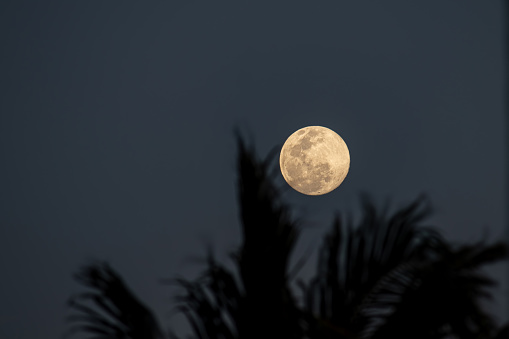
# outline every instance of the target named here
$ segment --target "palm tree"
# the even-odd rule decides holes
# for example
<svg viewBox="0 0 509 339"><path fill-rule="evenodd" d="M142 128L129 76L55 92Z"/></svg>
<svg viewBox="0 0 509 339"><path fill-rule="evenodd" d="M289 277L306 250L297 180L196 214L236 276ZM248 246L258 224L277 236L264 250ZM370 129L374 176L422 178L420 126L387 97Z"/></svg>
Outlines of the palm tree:
<svg viewBox="0 0 509 339"><path fill-rule="evenodd" d="M307 284L301 284L304 299L299 303L296 299L290 274L289 261L299 235L299 221L292 217L290 207L284 203L270 173L273 156L260 160L252 147L247 147L238 134L238 197L243 237L241 247L232 255L233 269L219 263L210 254L203 274L195 280L178 279L174 281L182 290L176 301L177 307L187 318L197 339L223 339L272 337L277 338L474 338L503 338L507 333L507 327L497 331L491 316L480 306L481 299L489 295L489 288L494 282L479 270L485 265L506 258L509 253L503 243L453 246L442 238L437 231L422 225L430 210L428 201L421 197L392 214L378 211L369 198L363 198L363 217L357 224L346 222L338 215L320 247L316 273ZM95 291L72 299L71 307L78 313L71 317L74 330L86 331L100 338L152 339L162 336L159 326L150 312L128 289L117 273L105 264L93 264L84 268L77 276L78 281Z"/></svg>

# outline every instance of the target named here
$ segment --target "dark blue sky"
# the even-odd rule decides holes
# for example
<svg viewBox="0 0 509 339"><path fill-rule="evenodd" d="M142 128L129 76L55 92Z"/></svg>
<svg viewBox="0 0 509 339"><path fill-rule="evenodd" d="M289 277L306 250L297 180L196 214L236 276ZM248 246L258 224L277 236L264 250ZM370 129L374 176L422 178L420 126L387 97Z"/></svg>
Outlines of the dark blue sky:
<svg viewBox="0 0 509 339"><path fill-rule="evenodd" d="M179 1L149 3L103 1L34 2L4 1L0 3L0 243L0 338L54 338L63 333L66 298L80 289L70 276L80 265L94 258L110 260L147 304L153 306L163 324L169 324L172 290L157 280L178 275L193 276L199 267L193 259L205 254L205 244L212 244L221 260L239 243L235 186L235 147L232 129L236 125L250 132L259 151L263 155L299 128L309 125L322 125L337 131L350 147L351 169L344 183L334 193L319 197L307 197L289 189L285 195L308 220L298 252L315 248L336 210L356 208L360 191L370 191L379 202L390 197L396 207L423 192L429 195L437 209L432 221L448 238L458 241L492 240L504 235L506 171L504 99L504 13L502 1L451 0L415 1ZM505 267L500 265L491 270L504 286L498 290L492 310L504 317L508 291ZM312 260L302 273L313 271Z"/></svg>

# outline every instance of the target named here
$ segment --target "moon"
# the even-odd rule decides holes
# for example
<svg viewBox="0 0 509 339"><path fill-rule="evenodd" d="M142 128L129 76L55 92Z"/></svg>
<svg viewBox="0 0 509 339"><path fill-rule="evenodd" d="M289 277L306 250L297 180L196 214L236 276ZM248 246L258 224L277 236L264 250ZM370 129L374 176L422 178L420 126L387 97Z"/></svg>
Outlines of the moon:
<svg viewBox="0 0 509 339"><path fill-rule="evenodd" d="M298 130L288 137L281 150L280 155L280 166L282 174L285 180L292 188L301 193L308 195L322 195L330 192L337 188L344 180L349 170L350 164L350 156L348 148L343 139L336 133L330 129L320 126L309 126Z"/></svg>

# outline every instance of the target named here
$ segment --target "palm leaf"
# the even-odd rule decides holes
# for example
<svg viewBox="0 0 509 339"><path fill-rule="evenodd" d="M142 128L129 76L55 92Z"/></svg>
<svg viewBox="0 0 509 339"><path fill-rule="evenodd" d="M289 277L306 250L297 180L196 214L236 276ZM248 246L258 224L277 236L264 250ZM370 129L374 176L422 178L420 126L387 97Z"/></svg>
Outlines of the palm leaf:
<svg viewBox="0 0 509 339"><path fill-rule="evenodd" d="M507 246L501 243L487 245L479 243L474 245L466 245L455 248L448 244L444 244L438 252L438 256L427 261L412 261L404 270L404 274L410 278L404 281L395 277L385 282L384 287L380 290L375 302L380 307L390 307L393 311L387 314L377 314L381 317L380 325L373 334L372 338L402 337L425 338L442 338L453 336L460 338L492 338L495 334L496 326L491 316L481 306L481 299L490 296L487 289L493 285L494 281L480 271L481 266L507 258L508 254Z"/></svg>
<svg viewBox="0 0 509 339"><path fill-rule="evenodd" d="M75 275L75 279L83 285L91 289L91 292L85 292L71 298L69 302L70 307L77 313L68 318L72 325L67 334L78 332L84 332L98 335L103 338L149 339L162 338L162 334L155 318L149 309L144 306L134 295L116 272L107 263L95 263L84 267Z"/></svg>
<svg viewBox="0 0 509 339"><path fill-rule="evenodd" d="M324 321L344 331L346 338L360 335L372 326L374 320L367 310L372 308L373 294L388 275L395 274L404 263L430 256L433 250L441 241L437 232L419 224L429 213L429 206L425 198L420 198L389 216L385 213L378 212L371 200L364 196L363 201L363 217L355 227L351 224L345 225L340 216L336 218L331 231L325 238L321 248L317 266L317 273L310 283L306 293L306 310L313 315L315 322L310 325L311 336L326 337L337 335L320 325Z"/></svg>
<svg viewBox="0 0 509 339"><path fill-rule="evenodd" d="M288 262L299 233L287 206L281 202L279 193L269 176L273 156L261 161L257 158L254 149L247 147L241 137L237 134L238 154L237 158L238 170L238 196L243 239L241 248L233 255L236 271L233 272L220 265L210 255L205 273L196 281L181 280L176 282L184 289L184 294L177 299L182 310L192 324L195 336L199 338L259 338L266 335L290 338L300 337L299 313L288 285Z"/></svg>

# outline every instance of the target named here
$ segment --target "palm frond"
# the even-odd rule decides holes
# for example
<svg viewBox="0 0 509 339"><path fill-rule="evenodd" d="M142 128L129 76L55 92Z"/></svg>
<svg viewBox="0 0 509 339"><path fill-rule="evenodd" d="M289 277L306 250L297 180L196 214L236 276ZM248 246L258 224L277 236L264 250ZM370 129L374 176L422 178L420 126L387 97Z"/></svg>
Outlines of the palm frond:
<svg viewBox="0 0 509 339"><path fill-rule="evenodd" d="M238 195L243 238L241 248L233 255L236 271L233 272L218 264L210 256L205 272L200 279L193 281L181 280L177 283L185 290L178 300L182 308L192 325L195 336L199 338L259 338L267 335L290 338L300 338L300 328L299 317L294 298L288 285L288 263L299 234L296 224L292 219L289 207L281 202L278 190L269 176L272 157L262 160L258 159L253 148L247 147L240 135L237 135Z"/></svg>
<svg viewBox="0 0 509 339"><path fill-rule="evenodd" d="M384 212L378 212L371 200L364 196L363 203L363 217L357 225L345 224L340 216L335 219L332 229L323 242L317 264L317 273L311 281L306 294L306 309L318 319L343 329L352 336L359 335L369 327L373 321L372 316L366 313L380 285L389 275L402 274L400 267L409 261L424 258L431 255L433 251L442 241L437 232L420 224L429 213L428 201L421 197L389 216Z"/></svg>
<svg viewBox="0 0 509 339"><path fill-rule="evenodd" d="M75 276L76 280L83 285L92 290L72 297L69 302L70 307L77 313L68 318L72 325L67 334L85 332L98 335L105 338L117 339L121 338L132 339L151 339L162 338L162 333L153 314L137 299L117 273L106 263L95 263L83 267Z"/></svg>
<svg viewBox="0 0 509 339"><path fill-rule="evenodd" d="M456 248L448 244L441 247L437 257L427 261L420 261L410 262L404 273L409 279L405 281L394 277L386 282L373 304L391 308L392 312L376 315L381 318L379 327L374 331L373 338L400 337L427 338L442 338L448 336L455 336L459 338L490 338L494 336L496 325L491 316L482 308L481 299L490 296L487 288L493 285L494 281L480 271L481 267L489 263L506 259L508 255L508 249L504 244L498 243L491 245L479 244L473 245L464 245Z"/></svg>
<svg viewBox="0 0 509 339"><path fill-rule="evenodd" d="M229 339L236 338L238 333L239 313L240 304L242 303L242 297L239 291L233 275L225 268L217 264L211 255L208 261L206 270L198 280L194 281L189 281L185 279L177 279L176 282L179 287L183 289L184 293L176 297L177 307L186 317L189 322L196 337L202 339L207 339L220 338Z"/></svg>

